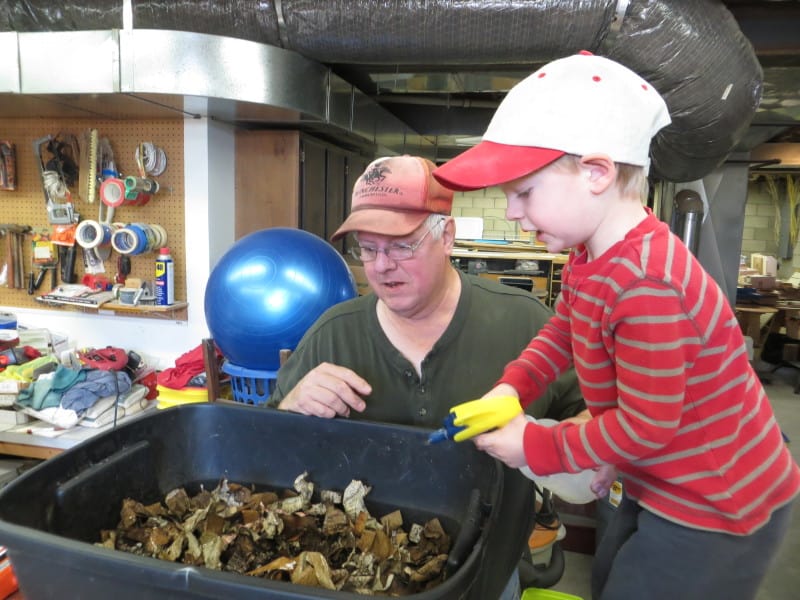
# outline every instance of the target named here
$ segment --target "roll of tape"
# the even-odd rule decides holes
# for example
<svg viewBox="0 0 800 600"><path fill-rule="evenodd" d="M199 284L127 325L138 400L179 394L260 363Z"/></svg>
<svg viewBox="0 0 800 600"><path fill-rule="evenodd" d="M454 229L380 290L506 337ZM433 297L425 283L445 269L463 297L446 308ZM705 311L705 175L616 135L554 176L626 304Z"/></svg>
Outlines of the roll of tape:
<svg viewBox="0 0 800 600"><path fill-rule="evenodd" d="M157 181L149 178L131 176L125 177L124 184L126 193L151 194L157 193L159 188Z"/></svg>
<svg viewBox="0 0 800 600"><path fill-rule="evenodd" d="M146 239L143 233L140 229L134 226L129 226L116 230L113 234L111 240L112 247L119 253L125 255L135 255L140 254L145 251L146 245Z"/></svg>
<svg viewBox="0 0 800 600"><path fill-rule="evenodd" d="M84 220L78 224L75 235L76 241L81 247L89 249L101 246L107 246L111 241L111 227L106 224L91 220Z"/></svg>
<svg viewBox="0 0 800 600"><path fill-rule="evenodd" d="M108 206L114 208L121 206L125 200L125 185L122 180L115 178L110 178L103 181L100 188L100 197L103 203Z"/></svg>
<svg viewBox="0 0 800 600"><path fill-rule="evenodd" d="M158 249L157 243L158 241L157 234L151 225L143 223L135 223L131 226L136 226L143 232L146 239L146 251L152 251Z"/></svg>
<svg viewBox="0 0 800 600"><path fill-rule="evenodd" d="M149 250L149 243L144 225L140 223L132 223L128 225L128 229L134 232L137 237L137 250L132 254L139 254Z"/></svg>
<svg viewBox="0 0 800 600"><path fill-rule="evenodd" d="M156 249L163 247L168 245L167 233L164 227L158 224L151 224L151 226L157 235L157 240L155 248Z"/></svg>

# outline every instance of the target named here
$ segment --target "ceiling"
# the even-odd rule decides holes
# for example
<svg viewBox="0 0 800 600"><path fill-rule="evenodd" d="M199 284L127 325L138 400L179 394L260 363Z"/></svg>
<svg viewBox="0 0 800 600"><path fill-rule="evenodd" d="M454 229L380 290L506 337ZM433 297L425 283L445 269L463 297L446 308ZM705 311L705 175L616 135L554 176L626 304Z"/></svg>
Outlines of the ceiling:
<svg viewBox="0 0 800 600"><path fill-rule="evenodd" d="M478 141L506 92L517 82L552 59L586 49L618 59L649 80L665 95L674 123L658 134L652 150L654 168L670 181L688 181L708 172L733 152L763 148L765 142L800 144L800 0L692 0L426 0L203 0L96 0L89 9L84 2L47 3L16 0L0 6L0 54L9 58L0 63L0 115L117 118L207 117L251 128L296 128L369 153L410 152L445 161ZM735 82L734 92L721 103L718 91Z"/></svg>
<svg viewBox="0 0 800 600"><path fill-rule="evenodd" d="M496 107L510 88L545 62L523 62L511 65L471 64L385 64L329 63L334 71L422 135L434 138L437 149L437 159L444 160L457 154L476 142L485 129ZM727 0L725 4L754 49L763 70L762 99L749 128L736 149L748 150L764 142L781 142L800 143L800 0Z"/></svg>

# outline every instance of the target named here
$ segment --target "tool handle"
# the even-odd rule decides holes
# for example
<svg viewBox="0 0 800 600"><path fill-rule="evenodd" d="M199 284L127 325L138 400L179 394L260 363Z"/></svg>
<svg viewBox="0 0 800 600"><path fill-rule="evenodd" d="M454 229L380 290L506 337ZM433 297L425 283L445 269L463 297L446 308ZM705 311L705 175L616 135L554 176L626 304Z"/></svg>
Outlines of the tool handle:
<svg viewBox="0 0 800 600"><path fill-rule="evenodd" d="M523 410L518 399L513 396L497 396L466 402L453 407L443 421L443 426L429 435L428 443L436 443L449 439L456 441L463 441L485 432L504 426Z"/></svg>
<svg viewBox="0 0 800 600"><path fill-rule="evenodd" d="M523 411L518 399L513 396L496 396L472 401L458 405L450 410L454 416L453 425L466 427L453 436L454 441L462 441L473 437L479 434L504 426L516 416Z"/></svg>

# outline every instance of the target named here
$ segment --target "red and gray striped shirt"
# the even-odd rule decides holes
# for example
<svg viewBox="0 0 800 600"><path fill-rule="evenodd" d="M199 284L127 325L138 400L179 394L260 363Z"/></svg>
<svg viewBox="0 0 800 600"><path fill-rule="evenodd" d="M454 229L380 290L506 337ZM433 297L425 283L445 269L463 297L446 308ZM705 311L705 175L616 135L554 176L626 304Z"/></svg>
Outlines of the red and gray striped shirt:
<svg viewBox="0 0 800 600"><path fill-rule="evenodd" d="M524 407L540 395L548 383L574 362L586 403L594 418L583 426L566 424L551 428L529 424L523 437L528 466L536 473L574 472L604 464L614 464L623 475L627 494L645 508L665 518L693 528L747 535L765 523L773 510L789 502L800 490L800 470L788 452L765 392L749 362L743 337L728 299L683 243L650 213L636 228L599 258L588 262L584 248L574 251L562 275L562 291L555 314L519 357L507 366L500 381L517 388Z"/></svg>

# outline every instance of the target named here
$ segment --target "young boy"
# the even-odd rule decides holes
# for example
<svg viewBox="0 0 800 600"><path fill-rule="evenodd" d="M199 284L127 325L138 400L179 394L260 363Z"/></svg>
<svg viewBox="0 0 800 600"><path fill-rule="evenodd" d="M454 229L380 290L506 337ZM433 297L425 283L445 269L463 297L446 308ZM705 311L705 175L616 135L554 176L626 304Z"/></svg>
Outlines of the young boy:
<svg viewBox="0 0 800 600"><path fill-rule="evenodd" d="M476 446L513 467L525 466L540 475L613 465L622 474L627 494L602 541L593 565L594 599L752 599L788 527L792 502L800 487L800 471L787 450L764 391L749 362L741 332L725 295L687 248L642 202L646 195L650 139L671 120L665 102L648 82L617 62L583 53L551 62L515 86L499 106L481 143L440 168L433 175L446 186L460 191L500 185L508 198L507 217L537 234L551 252L573 249L562 275L562 292L552 318L516 360L508 364L499 382L487 395L515 394L525 406L537 398L551 380L574 363L592 420L580 425L564 424L551 428L527 422L521 415L502 429L476 437Z"/></svg>

